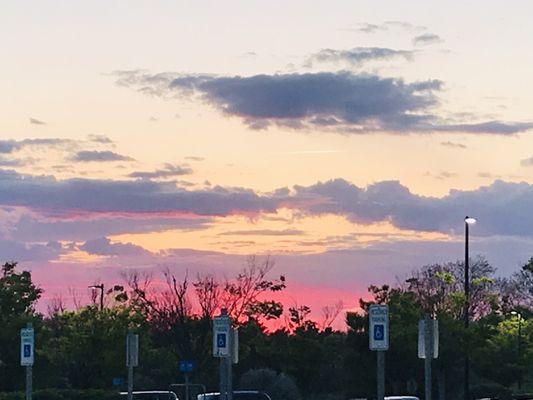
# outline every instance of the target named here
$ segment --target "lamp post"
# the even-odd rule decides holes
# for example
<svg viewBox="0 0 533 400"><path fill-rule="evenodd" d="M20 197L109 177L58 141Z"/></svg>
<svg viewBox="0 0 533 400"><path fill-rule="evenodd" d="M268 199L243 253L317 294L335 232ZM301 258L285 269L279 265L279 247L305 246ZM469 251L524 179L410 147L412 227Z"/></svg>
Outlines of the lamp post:
<svg viewBox="0 0 533 400"><path fill-rule="evenodd" d="M470 400L469 385L469 369L470 365L469 360L469 339L468 334L470 306L470 287L469 264L469 226L477 223L476 219L468 216L464 218L465 224L465 247L464 290L465 297L464 314L464 323L466 339L464 369L464 400Z"/></svg>
<svg viewBox="0 0 533 400"><path fill-rule="evenodd" d="M511 315L517 316L518 320L518 327L517 348L517 360L518 364L520 364L521 354L521 331L522 317L521 313L520 313L516 311L511 311ZM519 373L518 378L518 389L521 390L522 382L521 373Z"/></svg>
<svg viewBox="0 0 533 400"><path fill-rule="evenodd" d="M98 285L93 285L89 286L89 288L94 290L99 289L100 291L100 310L103 311L104 306L103 302L104 292L104 285L103 283Z"/></svg>

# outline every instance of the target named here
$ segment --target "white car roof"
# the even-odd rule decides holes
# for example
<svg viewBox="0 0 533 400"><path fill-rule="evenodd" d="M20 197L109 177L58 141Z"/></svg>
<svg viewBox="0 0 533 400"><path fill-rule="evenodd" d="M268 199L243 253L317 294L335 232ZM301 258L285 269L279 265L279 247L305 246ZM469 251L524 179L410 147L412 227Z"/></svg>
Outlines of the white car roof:
<svg viewBox="0 0 533 400"><path fill-rule="evenodd" d="M415 396L386 396L385 399L388 400L419 400L419 398Z"/></svg>

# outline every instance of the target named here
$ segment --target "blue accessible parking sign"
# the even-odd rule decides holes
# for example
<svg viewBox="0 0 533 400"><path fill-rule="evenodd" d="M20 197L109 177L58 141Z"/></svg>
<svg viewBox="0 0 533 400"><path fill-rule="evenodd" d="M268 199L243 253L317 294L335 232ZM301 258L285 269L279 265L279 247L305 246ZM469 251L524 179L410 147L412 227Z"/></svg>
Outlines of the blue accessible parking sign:
<svg viewBox="0 0 533 400"><path fill-rule="evenodd" d="M192 373L194 369L194 362L189 360L183 360L179 362L179 366L180 372L185 373Z"/></svg>
<svg viewBox="0 0 533 400"><path fill-rule="evenodd" d="M388 307L385 305L371 305L368 310L369 318L369 346L371 350L386 351L389 347L389 328Z"/></svg>

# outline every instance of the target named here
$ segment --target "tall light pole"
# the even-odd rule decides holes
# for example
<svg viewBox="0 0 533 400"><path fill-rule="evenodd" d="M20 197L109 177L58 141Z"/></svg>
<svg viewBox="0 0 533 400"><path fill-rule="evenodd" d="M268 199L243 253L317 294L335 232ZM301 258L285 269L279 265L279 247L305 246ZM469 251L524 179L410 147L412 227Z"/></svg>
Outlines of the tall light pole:
<svg viewBox="0 0 533 400"><path fill-rule="evenodd" d="M465 297L464 314L464 323L466 339L464 367L464 400L470 400L469 381L469 369L470 365L469 361L469 338L468 334L470 307L470 287L469 264L469 226L477 223L476 219L468 216L464 218L465 224L465 247L464 290Z"/></svg>
<svg viewBox="0 0 533 400"><path fill-rule="evenodd" d="M100 310L103 311L104 306L103 302L104 292L104 285L103 283L98 285L93 285L89 286L89 288L94 290L98 289L101 291L100 294Z"/></svg>
<svg viewBox="0 0 533 400"><path fill-rule="evenodd" d="M511 315L517 316L518 320L518 328L517 349L517 360L518 364L520 364L521 356L521 332L522 316L520 312L515 311L511 311ZM518 380L518 389L521 390L522 382L522 377L521 373L519 373Z"/></svg>

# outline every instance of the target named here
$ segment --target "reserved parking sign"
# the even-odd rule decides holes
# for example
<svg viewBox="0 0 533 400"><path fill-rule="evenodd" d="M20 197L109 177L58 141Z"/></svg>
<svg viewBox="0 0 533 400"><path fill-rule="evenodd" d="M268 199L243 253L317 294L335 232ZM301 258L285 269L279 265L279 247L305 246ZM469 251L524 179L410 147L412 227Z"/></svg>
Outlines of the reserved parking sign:
<svg viewBox="0 0 533 400"><path fill-rule="evenodd" d="M384 305L371 305L369 308L369 348L374 351L381 350L388 350L389 346L389 323L388 306Z"/></svg>
<svg viewBox="0 0 533 400"><path fill-rule="evenodd" d="M34 363L34 332L33 328L26 328L20 330L21 344L20 354L21 358L21 366L32 366Z"/></svg>

